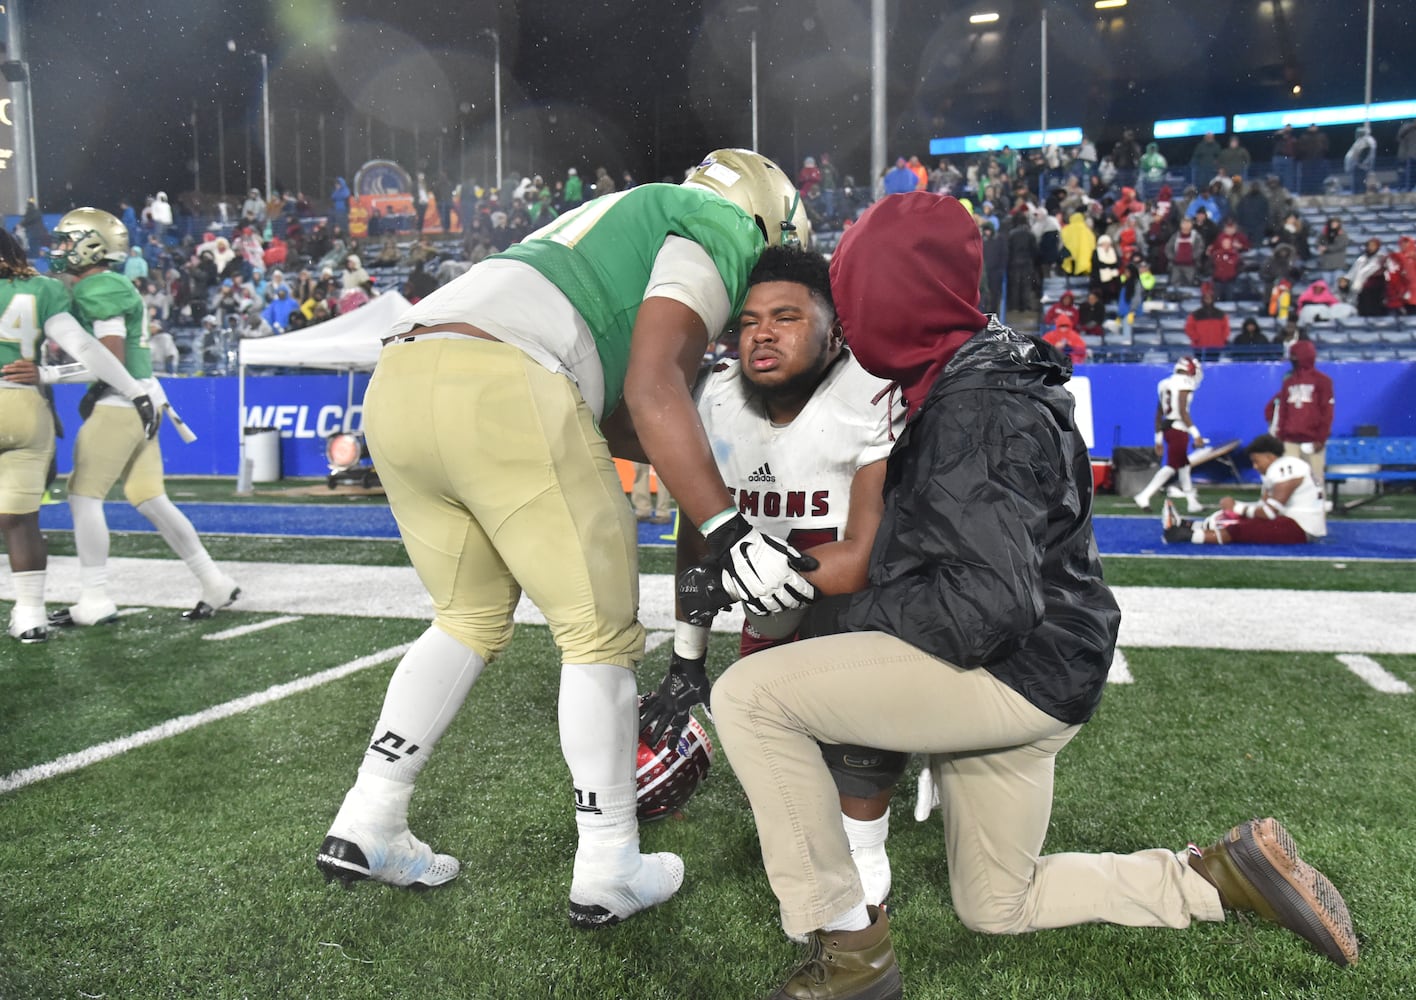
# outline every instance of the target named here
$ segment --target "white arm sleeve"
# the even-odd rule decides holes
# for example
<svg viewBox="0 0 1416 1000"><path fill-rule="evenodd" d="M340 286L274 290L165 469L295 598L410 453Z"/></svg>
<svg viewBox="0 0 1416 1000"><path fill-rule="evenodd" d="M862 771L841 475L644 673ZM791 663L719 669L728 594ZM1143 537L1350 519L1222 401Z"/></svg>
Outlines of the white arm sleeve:
<svg viewBox="0 0 1416 1000"><path fill-rule="evenodd" d="M93 381L93 376L83 364L75 363L63 365L38 365L38 374L41 384L82 383Z"/></svg>
<svg viewBox="0 0 1416 1000"><path fill-rule="evenodd" d="M707 251L699 244L683 237L669 235L657 255L644 298L665 297L676 300L693 310L703 321L711 339L716 339L724 330L732 318L729 314L731 306L723 280Z"/></svg>
<svg viewBox="0 0 1416 1000"><path fill-rule="evenodd" d="M70 313L60 313L46 321L44 328L46 337L55 341L72 357L87 368L95 378L103 382L130 400L146 394L142 385L129 374L117 357L97 339L89 335Z"/></svg>

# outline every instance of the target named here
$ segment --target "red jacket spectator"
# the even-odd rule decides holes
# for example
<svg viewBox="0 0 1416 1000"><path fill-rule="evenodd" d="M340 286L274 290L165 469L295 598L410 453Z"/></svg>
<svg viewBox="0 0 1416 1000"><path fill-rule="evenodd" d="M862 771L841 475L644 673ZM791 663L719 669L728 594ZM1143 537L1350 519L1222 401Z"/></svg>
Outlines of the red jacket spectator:
<svg viewBox="0 0 1416 1000"><path fill-rule="evenodd" d="M1225 313L1215 307L1213 293L1207 290L1202 294L1202 306L1190 314L1186 321L1186 333L1195 348L1221 348L1228 344L1231 332L1229 318Z"/></svg>
<svg viewBox="0 0 1416 1000"><path fill-rule="evenodd" d="M1069 291L1064 291L1058 302L1048 308L1044 317L1044 322L1047 327L1059 326L1065 317L1075 329L1080 326L1080 317L1073 293Z"/></svg>
<svg viewBox="0 0 1416 1000"><path fill-rule="evenodd" d="M1085 362L1087 354L1087 345L1067 315L1061 315L1054 330L1046 334L1043 339L1057 348L1068 358L1074 366Z"/></svg>
<svg viewBox="0 0 1416 1000"><path fill-rule="evenodd" d="M1233 219L1229 219L1206 253L1211 259L1213 268L1212 275L1214 281L1227 284L1236 281L1240 272L1242 253L1250 248L1250 244L1246 236L1238 229L1237 224Z"/></svg>
<svg viewBox="0 0 1416 1000"><path fill-rule="evenodd" d="M1117 222L1121 223L1131 214L1144 208L1144 204L1136 198L1136 191L1130 187L1123 187L1121 197L1112 205L1112 213Z"/></svg>
<svg viewBox="0 0 1416 1000"><path fill-rule="evenodd" d="M1331 378L1315 369L1316 347L1311 341L1300 340L1293 343L1289 353L1293 368L1278 392L1266 405L1265 416L1281 441L1300 444L1309 443L1320 449L1330 436L1333 419L1334 403L1333 384Z"/></svg>
<svg viewBox="0 0 1416 1000"><path fill-rule="evenodd" d="M264 262L267 269L283 266L287 261L287 244L278 236L273 236L266 245L263 256Z"/></svg>
<svg viewBox="0 0 1416 1000"><path fill-rule="evenodd" d="M810 194L821 182L821 172L814 157L806 157L797 179L797 186L804 197Z"/></svg>
<svg viewBox="0 0 1416 1000"><path fill-rule="evenodd" d="M1385 303L1389 311L1400 313L1416 306L1416 240L1409 236L1401 236L1398 249L1389 254L1385 263L1386 288Z"/></svg>

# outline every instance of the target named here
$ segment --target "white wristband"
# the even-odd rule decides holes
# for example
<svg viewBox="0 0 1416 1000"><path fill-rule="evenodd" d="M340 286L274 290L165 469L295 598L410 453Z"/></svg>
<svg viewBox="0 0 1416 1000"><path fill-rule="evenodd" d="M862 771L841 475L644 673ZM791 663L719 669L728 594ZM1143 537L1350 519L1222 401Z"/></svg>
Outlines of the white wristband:
<svg viewBox="0 0 1416 1000"><path fill-rule="evenodd" d="M711 628L704 626L696 626L683 621L676 621L674 634L673 651L677 656L686 659L697 659L705 656Z"/></svg>
<svg viewBox="0 0 1416 1000"><path fill-rule="evenodd" d="M1154 438L1155 444L1159 445L1163 442L1164 436L1163 431L1157 431Z"/></svg>
<svg viewBox="0 0 1416 1000"><path fill-rule="evenodd" d="M1192 424L1187 427L1187 431L1193 439L1197 441L1201 439L1202 435L1195 425Z"/></svg>
<svg viewBox="0 0 1416 1000"><path fill-rule="evenodd" d="M722 524L729 520L739 512L737 506L731 506L703 521L699 528L700 533L705 537Z"/></svg>

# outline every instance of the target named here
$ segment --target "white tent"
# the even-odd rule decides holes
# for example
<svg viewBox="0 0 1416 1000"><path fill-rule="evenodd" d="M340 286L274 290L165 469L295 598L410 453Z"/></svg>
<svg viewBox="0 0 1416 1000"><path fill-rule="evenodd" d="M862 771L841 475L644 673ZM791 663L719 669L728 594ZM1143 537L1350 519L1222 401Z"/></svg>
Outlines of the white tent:
<svg viewBox="0 0 1416 1000"><path fill-rule="evenodd" d="M239 464L238 490L247 487L246 432L242 425L246 408L245 378L247 366L272 366L344 371L348 376L346 421L353 405L354 372L373 370L380 352L382 339L387 336L397 318L411 305L398 291L390 291L375 298L360 308L300 331L276 336L241 341L239 347L238 415Z"/></svg>

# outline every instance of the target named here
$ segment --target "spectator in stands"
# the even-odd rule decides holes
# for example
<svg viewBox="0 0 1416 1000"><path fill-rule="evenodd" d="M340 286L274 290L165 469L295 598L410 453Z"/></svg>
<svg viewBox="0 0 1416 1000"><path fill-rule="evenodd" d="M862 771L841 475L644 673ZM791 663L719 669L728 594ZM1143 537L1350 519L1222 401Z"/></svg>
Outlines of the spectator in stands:
<svg viewBox="0 0 1416 1000"><path fill-rule="evenodd" d="M1353 264L1346 277L1350 285L1351 294L1355 296L1358 315L1368 317L1385 315L1385 291L1384 256L1381 251L1381 241L1374 237L1366 241L1364 251Z"/></svg>
<svg viewBox="0 0 1416 1000"><path fill-rule="evenodd" d="M1324 280L1320 278L1314 281L1299 294L1296 303L1298 321L1301 326L1307 327L1316 322L1332 321L1338 315L1335 310L1342 310L1344 314L1349 315L1356 311L1349 306L1343 306Z"/></svg>
<svg viewBox="0 0 1416 1000"><path fill-rule="evenodd" d="M275 331L273 326L264 316L264 311L258 306L254 304L243 311L236 331L240 339L257 339L271 336Z"/></svg>
<svg viewBox="0 0 1416 1000"><path fill-rule="evenodd" d="M1407 190L1416 190L1416 119L1412 119L1401 126L1397 134L1397 156L1402 186Z"/></svg>
<svg viewBox="0 0 1416 1000"><path fill-rule="evenodd" d="M1061 231L1061 237L1066 253L1061 265L1063 273L1069 275L1089 275L1096 244L1096 235L1081 212L1074 212Z"/></svg>
<svg viewBox="0 0 1416 1000"><path fill-rule="evenodd" d="M1071 291L1064 291L1058 301L1049 307L1044 316L1044 325L1049 328L1054 327L1065 319L1074 329L1081 329L1080 312L1075 303L1075 297Z"/></svg>
<svg viewBox="0 0 1416 1000"><path fill-rule="evenodd" d="M1102 299L1099 290L1093 288L1088 291L1087 299L1078 307L1078 328L1081 333L1088 336L1103 336L1107 314L1106 305Z"/></svg>
<svg viewBox="0 0 1416 1000"><path fill-rule="evenodd" d="M1104 234L1098 238L1091 265L1090 280L1090 289L1096 291L1104 303L1114 303L1120 295L1122 267L1120 256L1110 236Z"/></svg>
<svg viewBox="0 0 1416 1000"><path fill-rule="evenodd" d="M1269 298L1268 313L1280 323L1285 323L1296 317L1296 307L1292 293L1293 282L1291 278L1280 278L1273 283Z"/></svg>
<svg viewBox="0 0 1416 1000"><path fill-rule="evenodd" d="M1222 149L1213 133L1207 133L1193 149L1190 160L1191 181L1197 185L1201 184L1213 177L1219 168L1219 162Z"/></svg>
<svg viewBox="0 0 1416 1000"><path fill-rule="evenodd" d="M1220 227L1209 214L1206 208L1201 207L1195 213L1192 221L1195 233L1200 237L1206 247L1210 246L1220 233ZM1208 269L1208 259L1202 259L1200 269L1202 273L1206 273Z"/></svg>
<svg viewBox="0 0 1416 1000"><path fill-rule="evenodd" d="M1268 244L1275 247L1280 244L1287 244L1293 247L1293 258L1298 261L1307 261L1311 256L1307 225L1297 211L1287 213L1279 229L1269 239Z"/></svg>
<svg viewBox="0 0 1416 1000"><path fill-rule="evenodd" d="M1228 201L1223 192L1223 185L1217 181L1212 181L1192 199L1186 209L1186 216L1193 219L1201 210L1216 224L1221 223L1228 215Z"/></svg>
<svg viewBox="0 0 1416 1000"><path fill-rule="evenodd" d="M1121 137L1113 146L1110 156L1111 163L1115 170L1114 182L1123 187L1132 186L1136 183L1137 171L1142 153L1142 149L1136 138L1134 130L1125 128Z"/></svg>
<svg viewBox="0 0 1416 1000"><path fill-rule="evenodd" d="M1377 150L1377 144L1369 126L1363 125L1357 129L1356 138L1344 157L1344 170L1352 177L1352 192L1359 195L1367 193L1368 187L1368 178L1375 165Z"/></svg>
<svg viewBox="0 0 1416 1000"><path fill-rule="evenodd" d="M431 187L431 193L435 203L441 229L444 234L452 233L451 217L452 213L452 183L445 173L440 171L434 178Z"/></svg>
<svg viewBox="0 0 1416 1000"><path fill-rule="evenodd" d="M1087 357L1087 344L1078 331L1069 315L1064 314L1059 316L1056 325L1044 336L1044 340L1058 349L1072 366L1083 364Z"/></svg>
<svg viewBox="0 0 1416 1000"><path fill-rule="evenodd" d="M583 181L578 173L578 169L572 166L568 169L563 190L563 204L565 211L578 206L584 201L583 188ZM466 216L464 217L464 228L467 224Z"/></svg>
<svg viewBox="0 0 1416 1000"><path fill-rule="evenodd" d="M273 301L278 295L279 291L283 288L289 291L290 287L285 278L283 271L277 268L271 271L262 296L266 303Z"/></svg>
<svg viewBox="0 0 1416 1000"><path fill-rule="evenodd" d="M235 273L233 266L237 260L237 254L231 247L229 241L224 237L217 237L213 252L213 259L218 276L224 279L232 277Z"/></svg>
<svg viewBox="0 0 1416 1000"><path fill-rule="evenodd" d="M916 189L918 182L918 178L909 168L907 160L903 157L898 157L895 166L884 174L884 190L886 194L906 193Z"/></svg>
<svg viewBox="0 0 1416 1000"><path fill-rule="evenodd" d="M241 218L243 222L263 228L267 217L267 205L260 192L257 188L251 188L242 205Z"/></svg>
<svg viewBox="0 0 1416 1000"><path fill-rule="evenodd" d="M130 246L128 257L124 260L121 273L135 284L149 275L149 264L143 256L141 246Z"/></svg>
<svg viewBox="0 0 1416 1000"><path fill-rule="evenodd" d="M1139 182L1142 199L1150 199L1164 182L1168 163L1166 158L1159 150L1157 142L1149 142L1139 162L1140 177Z"/></svg>
<svg viewBox="0 0 1416 1000"><path fill-rule="evenodd" d="M1223 300L1232 300L1235 296L1235 290L1242 267L1242 254L1251 248L1246 236L1239 230L1237 220L1231 216L1225 222L1220 233L1206 251L1211 263L1211 272L1216 296Z"/></svg>
<svg viewBox="0 0 1416 1000"><path fill-rule="evenodd" d="M1391 274L1395 271L1401 275L1400 281L1403 293L1400 301L1395 301L1388 292L1388 304L1393 312L1404 314L1416 314L1416 239L1404 235L1399 238L1397 251L1390 255L1387 262L1388 286L1392 283Z"/></svg>
<svg viewBox="0 0 1416 1000"><path fill-rule="evenodd" d="M414 266L403 286L402 293L410 303L416 303L440 287L440 283L437 278L427 273L424 264L420 263Z"/></svg>
<svg viewBox="0 0 1416 1000"><path fill-rule="evenodd" d="M348 225L350 201L352 196L350 189L344 177L337 176L331 192L332 215L335 224L347 229Z"/></svg>
<svg viewBox="0 0 1416 1000"><path fill-rule="evenodd" d="M1198 279L1198 269L1205 251L1203 238L1195 231L1193 220L1189 218L1181 218L1179 228L1166 245L1166 255L1169 263L1170 285L1175 286L1194 286Z"/></svg>
<svg viewBox="0 0 1416 1000"><path fill-rule="evenodd" d="M1039 302L1039 291L1036 286L1037 276L1036 264L1037 241L1024 211L1011 215L1007 237L1008 285L1008 311L1027 314L1036 313Z"/></svg>
<svg viewBox="0 0 1416 1000"><path fill-rule="evenodd" d="M174 223L173 210L167 195L164 191L157 191L148 210L153 234L161 244L166 245L166 232Z"/></svg>
<svg viewBox="0 0 1416 1000"><path fill-rule="evenodd" d="M1231 335L1230 318L1216 306L1213 288L1207 282L1201 289L1201 305L1187 316L1185 327L1186 334L1201 360L1214 357L1217 350L1227 346Z"/></svg>
<svg viewBox="0 0 1416 1000"><path fill-rule="evenodd" d="M1232 342L1233 345L1249 347L1254 346L1268 345L1272 342L1265 336L1257 319L1253 317L1246 317L1243 322L1239 333Z"/></svg>
<svg viewBox="0 0 1416 1000"><path fill-rule="evenodd" d="M599 197L606 194L614 193L617 189L614 181L604 166L597 167L596 178L593 187L593 192L595 197Z"/></svg>
<svg viewBox="0 0 1416 1000"><path fill-rule="evenodd" d="M1316 245L1317 255L1315 263L1316 269L1329 283L1334 282L1338 276L1346 271L1348 265L1346 261L1349 239L1340 219L1331 216L1319 236Z"/></svg>
<svg viewBox="0 0 1416 1000"><path fill-rule="evenodd" d="M1330 146L1328 136L1315 124L1310 124L1298 139L1297 152L1300 173L1298 190L1305 194L1320 192L1328 171L1327 159Z"/></svg>
<svg viewBox="0 0 1416 1000"><path fill-rule="evenodd" d="M1231 192L1234 217L1252 246L1259 246L1266 237L1268 229L1268 201L1261 186L1255 183L1249 182L1243 184L1243 190L1236 196Z"/></svg>
<svg viewBox="0 0 1416 1000"><path fill-rule="evenodd" d="M813 195L821 181L821 172L814 157L808 156L803 159L803 164L798 173L797 182L797 187L804 198Z"/></svg>
<svg viewBox="0 0 1416 1000"><path fill-rule="evenodd" d="M1008 239L998 232L996 226L985 221L980 227L982 239L982 254L984 271L979 310L985 313L997 313L1002 309L1004 280L1008 270Z"/></svg>
<svg viewBox="0 0 1416 1000"><path fill-rule="evenodd" d="M1218 169L1228 176L1247 179L1251 161L1251 155L1247 149L1242 146L1238 135L1231 135L1225 149L1220 152L1217 163Z"/></svg>
<svg viewBox="0 0 1416 1000"><path fill-rule="evenodd" d="M1293 163L1297 153L1297 136L1290 125L1285 124L1274 136L1271 160L1271 171L1281 179L1286 188L1293 185Z"/></svg>
<svg viewBox="0 0 1416 1000"><path fill-rule="evenodd" d="M154 374L172 376L176 374L179 361L179 352L173 335L165 329L161 320L157 317L155 308L148 307L148 344L150 352L150 359Z"/></svg>
<svg viewBox="0 0 1416 1000"><path fill-rule="evenodd" d="M838 220L838 190L840 186L840 176L828 153L822 153L819 158L819 167L820 177L819 184L821 192L821 212L826 220L833 223Z"/></svg>
<svg viewBox="0 0 1416 1000"><path fill-rule="evenodd" d="M1265 180L1263 191L1268 203L1267 233L1271 235L1279 231L1288 215L1300 209L1296 201L1277 175L1269 175Z"/></svg>
<svg viewBox="0 0 1416 1000"><path fill-rule="evenodd" d="M1319 490L1323 488L1325 469L1325 445L1331 434L1335 402L1332 379L1316 369L1317 348L1311 341L1300 339L1292 344L1288 352L1292 370L1284 379L1280 389L1265 407L1264 415L1274 435L1283 444L1283 455L1301 457L1308 464Z"/></svg>

